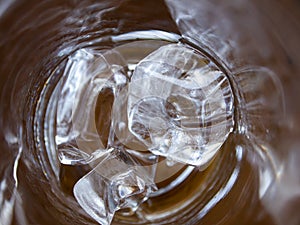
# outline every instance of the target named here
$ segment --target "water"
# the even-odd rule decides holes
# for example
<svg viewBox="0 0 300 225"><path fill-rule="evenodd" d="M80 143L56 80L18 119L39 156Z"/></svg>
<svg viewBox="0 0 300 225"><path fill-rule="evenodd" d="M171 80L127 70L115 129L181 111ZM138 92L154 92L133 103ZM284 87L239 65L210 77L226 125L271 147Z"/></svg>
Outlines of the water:
<svg viewBox="0 0 300 225"><path fill-rule="evenodd" d="M140 83L136 74L142 66L143 60L148 60L148 56L157 54L156 51L161 51L162 46L173 51L188 51L185 47L172 50L177 44L168 44L176 40L179 41L174 33L173 38L147 40L131 41L130 36L135 35L137 37L152 38L152 33L163 34L163 32L153 31L149 32L138 32L114 38L116 42L116 48L99 50L94 47L76 50L67 60L62 62L63 71L57 69L60 79L52 93L46 111L48 115L48 126L52 126L53 132L48 133L46 138L49 142L46 152L57 155L61 165L60 169L53 163L53 170L59 174L60 184L66 194L74 195L75 199L86 212L99 223L110 224L116 211L128 214L128 209L133 214L143 202L151 196L158 196L166 193L183 182L193 169L184 164L193 165L192 160L182 160L175 166L172 157L158 159L160 155L151 153L150 147L145 145L132 131L130 125L130 118L126 112L134 109L131 103L124 107L127 102L132 102L128 95L137 95L133 92L140 89L133 86L140 86L146 90ZM134 186L139 188L128 196L122 196L117 191L120 187L122 192L133 189ZM193 81L185 82L184 85L195 90L202 88L205 92L205 88L198 85L192 85ZM199 69L197 64L181 73L188 73L194 69ZM196 122L201 115L197 115L189 119L190 123ZM159 112L154 105L147 110L152 110L159 117ZM207 91L207 95L213 95L216 88L211 88ZM158 192L155 183L162 183L169 179L165 184L161 184ZM121 167L122 161L125 156L135 160L126 160ZM131 42L125 44L117 42L121 37L123 41ZM114 189L113 184L125 182ZM197 55L201 53L194 53L189 49L189 54ZM141 80L145 83L149 82L147 77ZM161 85L160 89L166 90L166 85ZM170 98L171 94L165 93L165 98ZM180 123L184 130L183 116ZM212 84L208 81L203 81L207 86ZM109 170L115 166L114 174ZM53 90L46 87L45 92ZM192 129L197 130L197 123ZM214 74L211 83L216 79ZM154 98L158 94L153 92ZM88 174L83 177L84 171ZM123 157L112 156L116 154ZM128 200L129 197L136 200ZM126 184L127 176L129 180Z"/></svg>
<svg viewBox="0 0 300 225"><path fill-rule="evenodd" d="M124 157L128 158L131 151L141 151L137 148L117 153L123 157L113 156L117 150L135 142L128 137L134 136L140 141L139 145L145 144L145 149L154 153L151 157L158 158L159 155L166 157L169 166L171 160L185 164L199 166L208 165L226 139L233 128L233 95L227 77L213 65L209 65L208 59L182 45L174 44L167 44L152 52L135 65L132 56L126 57L120 49L127 51L132 50L122 46L112 50L100 52L82 49L75 52L68 60L65 70L50 99L50 110L56 109L54 113L56 118L51 118L56 129L53 149L57 149L60 163L67 165L78 165L87 164L91 165L91 171L75 183L73 191L76 199L80 206L92 217L101 224L110 224L116 211L125 207L134 210L152 194L156 194L154 180L158 181L161 168L157 168L157 161L151 165L145 165L158 173L155 179L155 173L147 173L143 165L126 160L122 161ZM146 46L152 46L153 41L138 41L134 43L142 49ZM126 62L130 62L134 69L130 70ZM94 161L106 155L99 163ZM162 181L168 178L160 175ZM173 60L169 61L171 55Z"/></svg>
<svg viewBox="0 0 300 225"><path fill-rule="evenodd" d="M233 1L229 3L189 0L183 4L179 1L83 1L56 1L39 2L33 1L0 3L0 49L1 99L0 225L23 224L103 224L238 224L299 224L299 180L297 175L299 152L298 105L294 101L298 94L299 52L297 42L299 36L297 4L292 1L275 3L270 7L261 2Z"/></svg>

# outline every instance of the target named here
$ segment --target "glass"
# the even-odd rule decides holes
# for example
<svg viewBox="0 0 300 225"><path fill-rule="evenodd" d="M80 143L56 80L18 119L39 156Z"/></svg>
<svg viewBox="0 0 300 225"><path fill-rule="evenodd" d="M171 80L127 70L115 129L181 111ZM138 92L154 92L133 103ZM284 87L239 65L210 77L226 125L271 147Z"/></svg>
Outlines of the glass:
<svg viewBox="0 0 300 225"><path fill-rule="evenodd" d="M295 1L235 1L227 2L202 0L174 1L134 1L130 0L110 1L54 1L0 1L0 88L1 92L0 193L0 224L42 224L97 224L97 219L90 210L98 207L83 206L82 198L87 196L81 185L88 183L86 189L101 180L107 191L100 194L96 184L96 197L110 193L115 204L107 219L113 219L112 224L286 224L297 225L300 221L298 213L300 183L298 174L299 144L299 106L297 99L299 81L299 4ZM120 189L107 188L107 181L111 185ZM128 169L132 173L121 173ZM178 146L185 151L177 151Z"/></svg>

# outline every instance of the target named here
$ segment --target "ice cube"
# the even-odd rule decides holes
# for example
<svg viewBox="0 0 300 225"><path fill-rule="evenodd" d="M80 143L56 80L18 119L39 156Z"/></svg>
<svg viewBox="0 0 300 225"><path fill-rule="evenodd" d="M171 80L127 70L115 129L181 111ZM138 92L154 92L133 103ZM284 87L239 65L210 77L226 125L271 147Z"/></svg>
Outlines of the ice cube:
<svg viewBox="0 0 300 225"><path fill-rule="evenodd" d="M57 98L56 138L56 142L60 159L62 163L70 164L83 163L98 154L103 154L106 150L109 141L110 125L110 116L114 95L126 84L127 80L124 61L121 55L112 49L102 53L95 53L91 50L79 50L70 58L67 64L64 75L55 91L54 97ZM108 96L112 98L105 98Z"/></svg>
<svg viewBox="0 0 300 225"><path fill-rule="evenodd" d="M105 156L97 166L89 173L78 181L75 185L73 190L75 198L83 209L94 219L99 223L103 225L108 225L111 223L113 216L117 210L127 208L136 209L141 203L145 201L152 192L156 190L156 187L153 181L153 174L149 174L144 168L143 166L136 161L127 153L123 150L116 149Z"/></svg>
<svg viewBox="0 0 300 225"><path fill-rule="evenodd" d="M136 161L137 161L140 166L143 166L143 169L146 170L147 173L146 173L152 180L156 180L157 167L159 164L159 156L155 155L148 151L140 151L137 149L127 149L125 148L127 153Z"/></svg>
<svg viewBox="0 0 300 225"><path fill-rule="evenodd" d="M127 115L128 109L127 107L128 103L128 86L125 86L119 94L117 95L113 105L112 112L112 126L117 139L123 145L130 149L135 149L141 151L148 151L148 150L147 146L142 143L138 138L129 131L128 126L128 119Z"/></svg>
<svg viewBox="0 0 300 225"><path fill-rule="evenodd" d="M114 103L115 106L126 98L126 103L123 103L122 118L114 113L114 117L126 124L123 128L124 132L119 132L118 136L123 140L130 137L130 140L134 140L128 133L133 135L151 151L155 154L161 155L175 161L196 166L204 166L210 161L220 148L233 128L233 103L234 99L229 80L224 73L217 69L215 65L203 56L184 46L176 44L171 44L162 47L155 51L140 62L137 66L132 76L131 82L128 87L127 93L123 93L122 99L118 99L118 103ZM124 113L127 113L127 118L124 118ZM124 127L128 126L128 130ZM125 140L128 144L129 140Z"/></svg>

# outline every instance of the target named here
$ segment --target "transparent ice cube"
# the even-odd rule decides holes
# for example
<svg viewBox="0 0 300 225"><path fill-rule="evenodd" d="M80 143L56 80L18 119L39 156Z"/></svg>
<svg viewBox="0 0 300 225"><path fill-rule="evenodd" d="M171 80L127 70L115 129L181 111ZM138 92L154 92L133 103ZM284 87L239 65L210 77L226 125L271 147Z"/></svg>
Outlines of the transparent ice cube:
<svg viewBox="0 0 300 225"><path fill-rule="evenodd" d="M220 148L233 128L233 103L234 99L229 80L224 73L219 70L203 56L184 46L176 44L171 44L162 47L155 51L140 62L137 66L133 74L127 90L123 92L114 105L119 110L114 113L118 138L126 142L136 142L132 135L154 154L161 155L175 161L196 166L204 166L210 161ZM119 102L123 100L122 108L118 107ZM121 112L122 115L116 115Z"/></svg>
<svg viewBox="0 0 300 225"><path fill-rule="evenodd" d="M67 64L64 75L55 92L55 96L58 100L57 104L56 131L56 140L60 161L65 164L74 164L79 163L81 164L99 154L103 154L106 150L109 141L110 127L110 112L115 95L127 81L124 59L117 52L112 50L96 54L90 50L79 50L70 58ZM100 117L105 123L99 122ZM101 103L101 107L97 107ZM105 116L106 120L103 120Z"/></svg>
<svg viewBox="0 0 300 225"><path fill-rule="evenodd" d="M156 180L157 167L159 164L159 156L155 155L148 151L140 151L136 149L126 149L126 152L136 161L137 161L140 166L143 166L144 170L146 170L147 174L153 181Z"/></svg>
<svg viewBox="0 0 300 225"><path fill-rule="evenodd" d="M147 146L142 142L134 135L129 131L128 126L128 119L127 115L128 109L127 104L128 106L128 86L125 86L119 94L117 95L113 105L112 112L112 126L116 137L122 146L123 145L130 149L135 149L135 150L147 152L148 150Z"/></svg>
<svg viewBox="0 0 300 225"><path fill-rule="evenodd" d="M76 199L83 209L94 219L99 223L103 225L108 225L111 223L113 216L117 210L127 208L135 209L148 198L151 193L157 189L153 181L153 174L149 174L147 170L127 153L124 151L115 149L114 151L106 155L96 167L89 173L78 181L75 185L73 191Z"/></svg>

